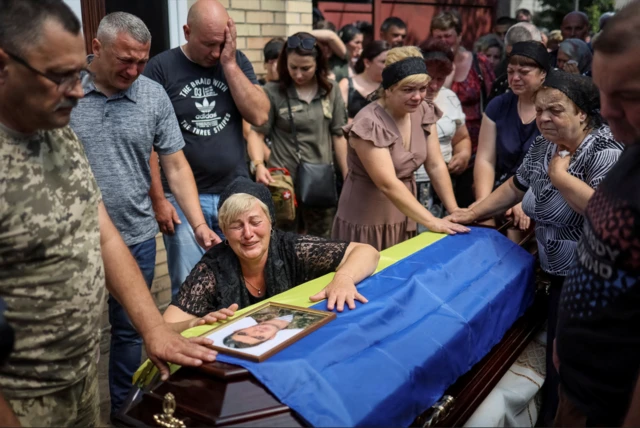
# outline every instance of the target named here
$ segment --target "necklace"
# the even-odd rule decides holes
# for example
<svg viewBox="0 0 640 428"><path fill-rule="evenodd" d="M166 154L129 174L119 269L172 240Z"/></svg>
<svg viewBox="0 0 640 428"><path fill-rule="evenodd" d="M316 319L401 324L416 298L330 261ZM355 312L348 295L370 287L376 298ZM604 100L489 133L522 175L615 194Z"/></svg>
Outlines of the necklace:
<svg viewBox="0 0 640 428"><path fill-rule="evenodd" d="M533 115L531 118L527 118L527 121L523 120L522 116L523 114L522 109L521 102L519 99L517 103L517 107L518 115L520 116L522 123L526 125L527 124L531 123L536 118L536 114L535 111Z"/></svg>
<svg viewBox="0 0 640 428"><path fill-rule="evenodd" d="M256 287L248 281L246 277L244 279L246 284L247 284L255 290L258 294L260 296L262 295L262 291L261 289Z"/></svg>
<svg viewBox="0 0 640 428"><path fill-rule="evenodd" d="M314 84L312 88L310 90L303 92L300 89L296 88L299 98L307 102L310 102L317 91L317 84Z"/></svg>

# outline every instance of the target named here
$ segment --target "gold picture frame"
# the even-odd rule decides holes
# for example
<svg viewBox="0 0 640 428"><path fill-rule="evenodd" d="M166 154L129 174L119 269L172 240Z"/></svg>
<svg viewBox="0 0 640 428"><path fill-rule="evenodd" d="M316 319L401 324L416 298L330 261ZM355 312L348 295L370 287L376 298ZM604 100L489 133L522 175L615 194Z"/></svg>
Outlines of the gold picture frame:
<svg viewBox="0 0 640 428"><path fill-rule="evenodd" d="M336 318L336 313L271 302L267 302L236 319L231 320L202 335L213 340L212 348L220 353L229 355L257 362L262 362Z"/></svg>

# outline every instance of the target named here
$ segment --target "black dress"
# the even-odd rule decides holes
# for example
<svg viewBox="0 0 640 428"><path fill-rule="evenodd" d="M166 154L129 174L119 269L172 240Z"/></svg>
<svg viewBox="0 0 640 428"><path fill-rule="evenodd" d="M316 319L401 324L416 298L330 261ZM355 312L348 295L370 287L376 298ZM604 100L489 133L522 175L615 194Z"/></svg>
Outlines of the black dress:
<svg viewBox="0 0 640 428"><path fill-rule="evenodd" d="M353 78L348 78L349 83L348 100L347 110L348 114L348 118L353 119L357 114L363 108L371 102L365 97L358 92L353 85Z"/></svg>
<svg viewBox="0 0 640 428"><path fill-rule="evenodd" d="M274 229L269 246L269 252L265 268L266 291L264 296L257 298L251 295L246 288L239 261L231 247L223 243L217 245L208 251L193 269L183 284L171 304L190 314L200 317L217 310L228 307L234 303L238 304L240 309L248 306L336 270L343 258L349 243L338 241L329 241L321 238L279 231Z"/></svg>

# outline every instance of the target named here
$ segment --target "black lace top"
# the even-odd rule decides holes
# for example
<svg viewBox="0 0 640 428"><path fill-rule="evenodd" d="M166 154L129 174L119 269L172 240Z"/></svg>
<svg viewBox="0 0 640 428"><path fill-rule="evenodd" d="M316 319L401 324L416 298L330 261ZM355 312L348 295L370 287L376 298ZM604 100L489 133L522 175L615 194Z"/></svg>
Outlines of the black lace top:
<svg viewBox="0 0 640 428"><path fill-rule="evenodd" d="M236 302L240 309L336 270L341 262L349 243L338 241L330 241L316 237L299 235L275 230L269 246L269 252L265 268L266 294L261 298L256 298L249 293L245 284L238 258L230 247L222 243L210 249L193 269L183 284L171 304L190 314L200 317L217 310L228 307Z"/></svg>

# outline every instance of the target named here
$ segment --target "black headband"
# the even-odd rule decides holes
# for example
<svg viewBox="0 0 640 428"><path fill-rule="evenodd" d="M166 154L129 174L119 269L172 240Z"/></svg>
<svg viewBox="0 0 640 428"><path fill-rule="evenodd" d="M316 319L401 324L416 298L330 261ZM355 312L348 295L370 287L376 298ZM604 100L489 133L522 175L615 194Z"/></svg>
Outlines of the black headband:
<svg viewBox="0 0 640 428"><path fill-rule="evenodd" d="M423 52L423 57L424 61L434 60L436 59L440 60L444 60L451 63L451 59L447 56L447 54L441 51L430 51L428 52Z"/></svg>
<svg viewBox="0 0 640 428"><path fill-rule="evenodd" d="M549 55L545 47L541 42L533 41L525 41L523 42L518 42L512 45L512 49L509 55L509 58L516 56L523 56L534 60L544 71L549 71L550 67L550 62Z"/></svg>
<svg viewBox="0 0 640 428"><path fill-rule="evenodd" d="M419 57L410 57L396 62L384 68L382 72L382 88L387 89L409 76L420 74L427 74L427 69L423 58Z"/></svg>

